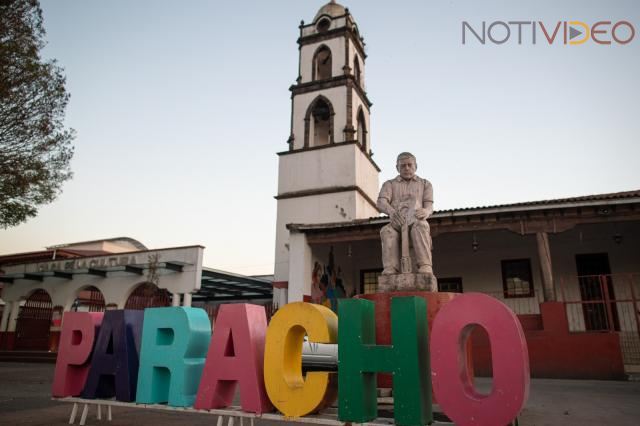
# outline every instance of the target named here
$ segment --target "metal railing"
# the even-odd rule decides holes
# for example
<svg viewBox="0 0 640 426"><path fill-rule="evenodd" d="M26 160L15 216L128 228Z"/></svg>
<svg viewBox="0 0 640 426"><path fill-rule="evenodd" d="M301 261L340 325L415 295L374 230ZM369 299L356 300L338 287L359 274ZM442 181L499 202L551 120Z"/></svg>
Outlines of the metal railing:
<svg viewBox="0 0 640 426"><path fill-rule="evenodd" d="M542 291L541 289L536 288L533 296L529 297L505 297L504 291L482 292L483 293L489 295L499 300L510 308L516 315L523 315L540 314L540 310L539 305L544 301Z"/></svg>
<svg viewBox="0 0 640 426"><path fill-rule="evenodd" d="M589 275L563 277L559 283L558 289L565 306L570 332L615 332L619 334L621 347L625 364L640 364L640 274L635 273L627 274Z"/></svg>

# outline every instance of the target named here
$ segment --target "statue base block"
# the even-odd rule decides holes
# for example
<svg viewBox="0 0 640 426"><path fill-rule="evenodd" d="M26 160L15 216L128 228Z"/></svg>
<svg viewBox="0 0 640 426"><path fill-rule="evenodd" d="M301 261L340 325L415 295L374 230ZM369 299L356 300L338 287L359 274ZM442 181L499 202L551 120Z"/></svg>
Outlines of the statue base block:
<svg viewBox="0 0 640 426"><path fill-rule="evenodd" d="M422 291L437 292L438 287L436 277L431 273L399 273L401 274L380 275L378 278L378 292L385 293L399 291Z"/></svg>

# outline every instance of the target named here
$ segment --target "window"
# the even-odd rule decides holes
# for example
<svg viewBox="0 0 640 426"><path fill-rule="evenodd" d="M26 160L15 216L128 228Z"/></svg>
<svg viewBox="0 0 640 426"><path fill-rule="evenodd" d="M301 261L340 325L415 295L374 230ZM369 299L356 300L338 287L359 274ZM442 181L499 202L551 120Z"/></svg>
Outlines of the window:
<svg viewBox="0 0 640 426"><path fill-rule="evenodd" d="M361 85L361 72L359 60L357 56L355 56L354 61L354 74L356 82L359 85Z"/></svg>
<svg viewBox="0 0 640 426"><path fill-rule="evenodd" d="M312 77L313 81L318 80L328 79L332 77L332 59L331 50L326 46L321 46L317 51L314 56L313 63L313 73Z"/></svg>
<svg viewBox="0 0 640 426"><path fill-rule="evenodd" d="M503 288L505 298L530 297L534 297L534 289L533 284L530 259L518 259L514 260L502 260L502 266Z"/></svg>
<svg viewBox="0 0 640 426"><path fill-rule="evenodd" d="M357 141L362 147L365 152L367 151L367 136L366 123L363 111L360 109L357 116Z"/></svg>
<svg viewBox="0 0 640 426"><path fill-rule="evenodd" d="M334 136L333 132L334 122L333 118L335 114L333 107L328 99L324 96L320 95L310 104L305 115L305 123L304 146L305 148L325 145L334 143Z"/></svg>
<svg viewBox="0 0 640 426"><path fill-rule="evenodd" d="M330 28L331 22L329 19L325 18L322 18L318 23L316 27L318 32L325 32Z"/></svg>
<svg viewBox="0 0 640 426"><path fill-rule="evenodd" d="M361 274L360 294L364 294L373 293L377 292L378 282L378 277L381 275L382 269L370 269L368 270L361 270L360 276Z"/></svg>
<svg viewBox="0 0 640 426"><path fill-rule="evenodd" d="M320 146L329 144L330 140L331 124L330 120L331 116L331 107L322 99L318 99L315 104L312 110L313 124L313 146Z"/></svg>
<svg viewBox="0 0 640 426"><path fill-rule="evenodd" d="M462 277L454 277L452 278L438 278L438 291L443 292L463 293L462 281Z"/></svg>

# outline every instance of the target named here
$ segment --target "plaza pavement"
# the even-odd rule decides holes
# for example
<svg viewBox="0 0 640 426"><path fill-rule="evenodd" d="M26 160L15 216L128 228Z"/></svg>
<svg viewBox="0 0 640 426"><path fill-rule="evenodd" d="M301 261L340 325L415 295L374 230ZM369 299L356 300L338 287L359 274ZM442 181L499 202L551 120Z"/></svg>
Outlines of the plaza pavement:
<svg viewBox="0 0 640 426"><path fill-rule="evenodd" d="M531 387L529 400L519 419L520 426L567 425L640 425L640 382L592 381L533 379ZM50 389L54 366L50 364L0 363L0 425L20 425L43 426L68 424L71 405L50 400ZM96 420L94 410L90 410L87 425L135 426L146 425L160 426L171 425L209 426L216 424L217 416L202 414L178 413L131 408L113 407L113 422L107 423L104 419L100 422ZM255 425L264 426L286 424L282 422L259 420ZM481 379L481 387L485 388L490 384Z"/></svg>

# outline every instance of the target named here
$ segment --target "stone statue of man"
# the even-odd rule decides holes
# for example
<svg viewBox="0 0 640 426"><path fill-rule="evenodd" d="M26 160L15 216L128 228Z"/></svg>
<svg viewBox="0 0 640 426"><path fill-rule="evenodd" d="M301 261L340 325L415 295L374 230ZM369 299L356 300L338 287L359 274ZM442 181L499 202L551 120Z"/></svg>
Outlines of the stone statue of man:
<svg viewBox="0 0 640 426"><path fill-rule="evenodd" d="M378 197L377 206L380 211L387 214L391 220L390 224L383 227L381 231L383 275L388 275L411 272L411 260L409 256L409 239L413 247L418 274L426 274L433 276L431 251L432 245L429 225L426 219L433 213L433 190L430 182L416 175L417 165L415 156L408 152L404 152L398 155L396 166L399 176L384 183Z"/></svg>

